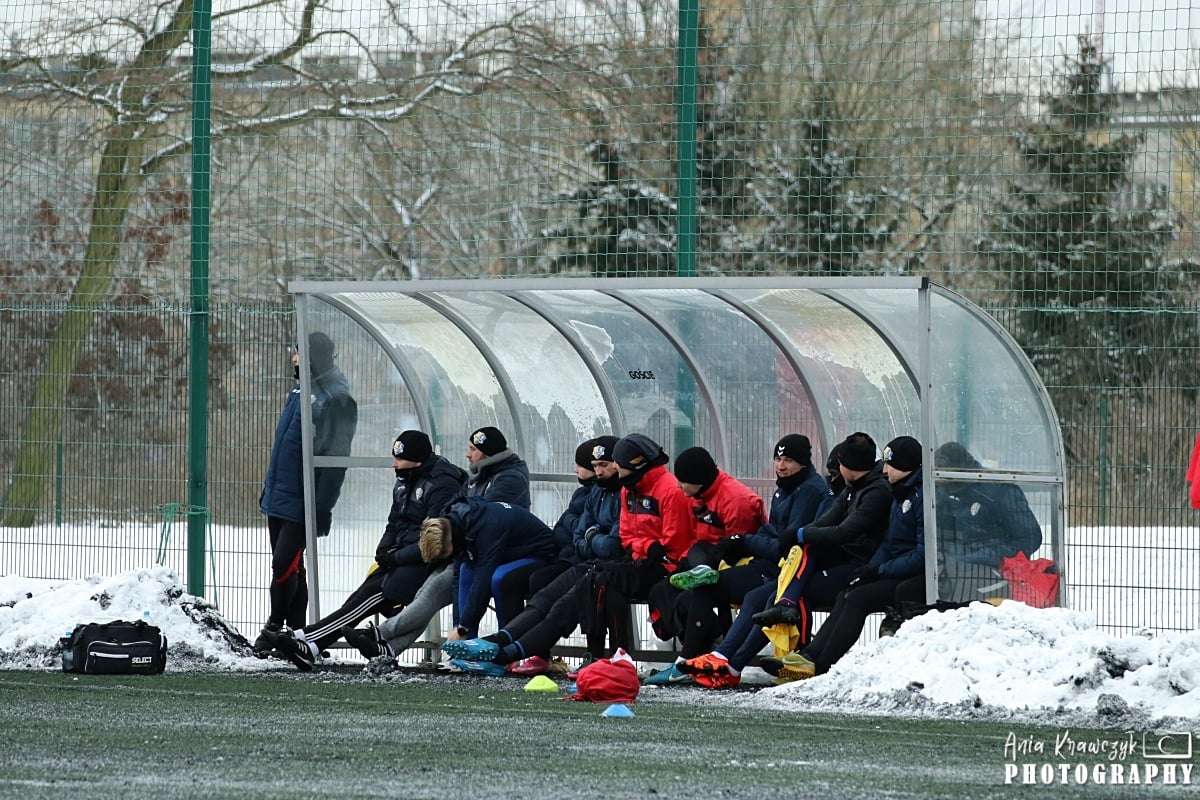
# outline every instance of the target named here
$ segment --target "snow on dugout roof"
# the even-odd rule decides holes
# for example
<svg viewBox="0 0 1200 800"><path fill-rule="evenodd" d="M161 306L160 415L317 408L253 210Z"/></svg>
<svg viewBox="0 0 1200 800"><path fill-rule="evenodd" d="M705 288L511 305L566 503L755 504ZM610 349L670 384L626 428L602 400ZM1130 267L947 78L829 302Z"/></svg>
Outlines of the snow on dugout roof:
<svg viewBox="0 0 1200 800"><path fill-rule="evenodd" d="M708 448L722 468L769 498L775 484L770 448L785 433L802 432L813 442L813 462L820 470L830 449L853 431L866 431L881 447L895 435L913 435L925 445L926 483L956 481L1019 483L1045 531L1041 553L1062 565L1065 462L1059 426L1046 390L1019 346L984 311L959 295L921 278L779 278L743 279L550 279L292 282L301 344L312 330L330 332L360 407L359 428L350 460L318 459L315 466L389 467L388 446L398 431L415 426L429 433L439 453L462 465L468 433L483 425L496 425L528 464L533 477L534 511L552 524L575 486L573 454L580 441L602 434L646 433L673 455L694 444ZM390 484L365 479L352 469L342 494L368 493L348 504L385 518ZM961 443L984 467L964 472L933 463L933 452L949 440ZM932 504L926 508L927 542L937 543ZM932 566L937 546L926 548Z"/></svg>

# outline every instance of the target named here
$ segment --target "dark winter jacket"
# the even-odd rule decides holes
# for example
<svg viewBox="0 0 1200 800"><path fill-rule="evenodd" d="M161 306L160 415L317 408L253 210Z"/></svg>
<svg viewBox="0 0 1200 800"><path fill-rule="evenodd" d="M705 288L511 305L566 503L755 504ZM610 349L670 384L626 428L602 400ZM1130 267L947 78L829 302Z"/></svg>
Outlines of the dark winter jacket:
<svg viewBox="0 0 1200 800"><path fill-rule="evenodd" d="M423 564L418 543L421 526L426 517L443 517L450 502L461 495L461 488L466 477L464 471L441 456L434 456L429 460L410 470L402 470L393 487L393 499L385 529L376 547L375 559L384 570L398 566Z"/></svg>
<svg viewBox="0 0 1200 800"><path fill-rule="evenodd" d="M1030 557L1042 544L1042 531L1024 493L1019 486L1011 484L960 482L948 482L938 486L938 541L942 552L964 562L998 567L1003 558L1013 556L1020 550Z"/></svg>
<svg viewBox="0 0 1200 800"><path fill-rule="evenodd" d="M910 475L891 487L894 496L886 534L882 542L867 564L876 567L880 578L902 580L924 573L925 563L924 524L922 474L919 468Z"/></svg>
<svg viewBox="0 0 1200 800"><path fill-rule="evenodd" d="M624 556L619 529L622 489L617 485L607 487L597 484L592 489L585 501L585 507L574 540L574 549L580 561L616 560ZM589 539L588 530L594 527L596 531Z"/></svg>
<svg viewBox="0 0 1200 800"><path fill-rule="evenodd" d="M885 533L892 501L890 485L882 471L882 462L877 462L869 472L844 488L830 509L802 529L802 542L809 546L809 555L815 565L823 568L846 563L863 564L873 555ZM781 533L780 543L782 556L796 541L796 531L790 529Z"/></svg>
<svg viewBox="0 0 1200 800"><path fill-rule="evenodd" d="M552 529L557 550L557 559L575 564L578 560L575 552L574 541L577 529L581 521L587 498L596 485L594 478L583 482L574 491L565 509Z"/></svg>
<svg viewBox="0 0 1200 800"><path fill-rule="evenodd" d="M815 519L819 508L828 493L828 483L810 467L806 467L797 475L798 481L782 481L772 496L767 523L756 532L744 538L742 548L745 553L756 558L778 559L778 543L780 531L802 527Z"/></svg>
<svg viewBox="0 0 1200 800"><path fill-rule="evenodd" d="M463 493L468 497L476 497L494 502L506 502L529 510L531 503L529 471L524 461L508 448L470 465L469 470L471 475Z"/></svg>
<svg viewBox="0 0 1200 800"><path fill-rule="evenodd" d="M445 516L450 522L455 555L454 598L454 623L474 631L486 610L491 593L492 576L496 568L508 562L526 558L549 559L556 554L552 530L526 509L507 503L490 502L477 498L463 498L452 503ZM471 583L465 594L465 600L460 600L459 579L464 563L472 566Z"/></svg>
<svg viewBox="0 0 1200 800"><path fill-rule="evenodd" d="M260 501L260 513L303 524L304 516L300 389L298 382L289 394L279 419ZM350 394L349 383L337 366L312 379L312 418L314 430L313 456L348 456L357 423L357 406ZM345 475L345 468L319 468L314 471L314 505L318 518L327 517L338 500Z"/></svg>

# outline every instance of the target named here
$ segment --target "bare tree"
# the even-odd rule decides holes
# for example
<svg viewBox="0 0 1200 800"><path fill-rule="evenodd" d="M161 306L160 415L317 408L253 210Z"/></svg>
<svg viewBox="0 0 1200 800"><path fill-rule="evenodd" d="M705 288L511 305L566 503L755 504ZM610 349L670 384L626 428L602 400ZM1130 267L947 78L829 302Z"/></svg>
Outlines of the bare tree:
<svg viewBox="0 0 1200 800"><path fill-rule="evenodd" d="M71 272L70 297L37 377L3 505L3 524L25 527L34 523L63 419L65 396L97 312L111 295L128 229L130 210L151 179L191 152L189 40L193 13L193 0L141 0L132 4L110 2L73 6L18 37L10 36L15 48L0 61L0 72L7 77L0 91L10 102L24 100L55 116L77 118L89 113L94 122L83 134L93 149L94 182L77 271ZM472 19L460 13L431 46L439 55L427 70L390 81L359 81L357 76L331 75L322 70L324 47L357 54L347 61L378 66L381 58L361 31L335 25L322 0L305 0L299 8L282 0L257 0L212 14L213 38L247 53L245 58L213 68L223 82L284 81L274 91L254 93L216 88L213 94L212 133L213 141L270 136L305 125L364 125L382 129L404 123L426 105L444 97L475 97L537 76L538 67L560 49L527 8L498 19ZM402 40L407 34L398 5L387 8L383 20ZM247 40L241 31L256 30L264 16L273 21L272 41Z"/></svg>

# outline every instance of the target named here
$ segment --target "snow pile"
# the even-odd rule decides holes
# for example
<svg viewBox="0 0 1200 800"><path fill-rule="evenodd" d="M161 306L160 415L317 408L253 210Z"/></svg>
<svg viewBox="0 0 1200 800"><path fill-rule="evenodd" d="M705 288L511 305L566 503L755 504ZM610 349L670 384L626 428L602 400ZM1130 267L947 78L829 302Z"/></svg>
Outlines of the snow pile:
<svg viewBox="0 0 1200 800"><path fill-rule="evenodd" d="M115 576L63 581L37 580L18 577L0 577L0 669L61 669L60 638L70 634L76 624L117 620L143 620L159 627L168 640L168 670L195 668L250 670L264 669L265 663L251 656L249 644L206 600L185 593L176 573L164 567L126 572Z"/></svg>
<svg viewBox="0 0 1200 800"><path fill-rule="evenodd" d="M1007 601L995 607L981 602L961 609L923 615L904 624L896 636L853 648L827 675L764 690L745 701L752 707L780 709L812 709L948 716L1007 717L1046 721L1066 715L1118 724L1136 721L1178 720L1200 731L1200 632L1116 637L1098 630L1086 614L1064 609L1038 609Z"/></svg>
<svg viewBox="0 0 1200 800"><path fill-rule="evenodd" d="M929 613L905 623L896 636L853 648L826 676L776 687L770 685L754 694L705 691L701 702L694 691L678 693L683 702L724 703L771 709L1002 719L1134 727L1166 721L1200 731L1200 632L1117 637L1099 630L1086 613L1062 609L1034 609L1012 601L997 607L982 603L940 613ZM60 638L81 622L144 619L162 629L169 642L168 671L215 669L242 671L293 670L282 661L254 659L247 641L206 601L186 593L176 573L163 567L83 580L55 581L0 576L0 669L60 669Z"/></svg>

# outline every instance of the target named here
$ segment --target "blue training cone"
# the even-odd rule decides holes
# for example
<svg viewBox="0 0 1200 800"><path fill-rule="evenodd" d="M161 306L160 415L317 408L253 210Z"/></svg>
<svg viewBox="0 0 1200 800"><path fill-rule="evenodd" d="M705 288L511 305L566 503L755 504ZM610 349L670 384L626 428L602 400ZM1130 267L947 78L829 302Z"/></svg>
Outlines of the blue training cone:
<svg viewBox="0 0 1200 800"><path fill-rule="evenodd" d="M607 708L601 715L603 717L628 718L636 716L626 705L619 703L614 703Z"/></svg>

